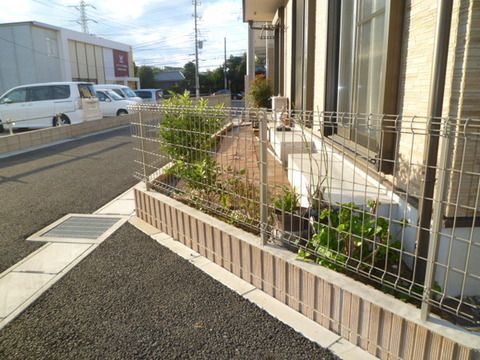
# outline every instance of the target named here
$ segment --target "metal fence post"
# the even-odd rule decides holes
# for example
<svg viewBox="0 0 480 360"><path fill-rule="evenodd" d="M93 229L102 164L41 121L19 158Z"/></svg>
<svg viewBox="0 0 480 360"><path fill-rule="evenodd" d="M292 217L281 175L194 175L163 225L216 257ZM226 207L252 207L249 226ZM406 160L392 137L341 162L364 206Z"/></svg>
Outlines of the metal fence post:
<svg viewBox="0 0 480 360"><path fill-rule="evenodd" d="M260 226L261 233L261 237L262 245L266 245L268 240L268 167L267 160L268 146L267 141L268 137L267 134L268 130L267 125L267 111L264 111L262 119L260 119L260 183L261 181L260 188L261 210L261 228Z"/></svg>
<svg viewBox="0 0 480 360"><path fill-rule="evenodd" d="M139 116L141 147L142 160L143 170L143 176L145 180L146 190L149 191L150 189L150 183L149 185L147 170L146 162L145 135L144 124L143 120L142 113L140 110L137 115Z"/></svg>
<svg viewBox="0 0 480 360"><path fill-rule="evenodd" d="M9 117L6 121L6 123L10 124L9 129L10 136L11 135L13 135L13 125L14 125L10 118Z"/></svg>
<svg viewBox="0 0 480 360"><path fill-rule="evenodd" d="M448 155L451 142L450 139L450 126L448 118L443 125L443 132L439 131L438 135L433 135L441 138L442 132L445 136L441 141L440 151L437 169L437 185L433 199L433 209L430 236L431 236L429 244L425 276L424 288L421 309L421 319L425 321L427 320L431 311L431 307L430 302L435 281L435 264L437 257L440 235L443 224L442 220L445 208L445 203L444 199L447 197L448 189L448 170L451 166L451 157Z"/></svg>

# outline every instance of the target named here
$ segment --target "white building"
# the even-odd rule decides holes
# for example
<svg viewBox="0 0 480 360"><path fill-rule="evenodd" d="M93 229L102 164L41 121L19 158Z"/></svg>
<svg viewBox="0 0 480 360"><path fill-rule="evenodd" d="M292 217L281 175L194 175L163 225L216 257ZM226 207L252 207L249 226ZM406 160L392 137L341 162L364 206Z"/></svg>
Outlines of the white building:
<svg viewBox="0 0 480 360"><path fill-rule="evenodd" d="M34 21L0 24L0 94L15 86L34 83L58 81L87 81L99 84L107 83L128 85L132 88L139 88L139 79L134 77L134 67L131 46L102 38Z"/></svg>

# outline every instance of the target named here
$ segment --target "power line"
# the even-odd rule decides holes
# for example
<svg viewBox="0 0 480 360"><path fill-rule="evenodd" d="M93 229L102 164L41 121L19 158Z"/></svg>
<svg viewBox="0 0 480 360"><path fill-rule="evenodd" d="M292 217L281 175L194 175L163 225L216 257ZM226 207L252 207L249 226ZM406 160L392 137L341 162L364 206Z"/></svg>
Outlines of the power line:
<svg viewBox="0 0 480 360"><path fill-rule="evenodd" d="M96 22L96 21L87 17L86 12L86 7L89 6L95 9L96 9L93 5L85 3L85 1L84 0L80 0L80 2L79 6L72 6L80 12L80 17L75 21L82 26L82 32L86 34L89 34L88 23L88 21L91 21Z"/></svg>

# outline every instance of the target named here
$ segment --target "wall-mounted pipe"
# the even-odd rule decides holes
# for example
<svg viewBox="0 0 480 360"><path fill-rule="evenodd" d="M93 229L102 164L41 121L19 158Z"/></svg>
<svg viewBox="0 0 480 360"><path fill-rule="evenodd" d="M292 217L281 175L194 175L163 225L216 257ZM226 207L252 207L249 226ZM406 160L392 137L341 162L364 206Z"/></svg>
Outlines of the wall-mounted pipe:
<svg viewBox="0 0 480 360"><path fill-rule="evenodd" d="M415 283L424 283L426 270L430 235L430 228L432 217L433 197L435 188L436 176L436 169L440 135L439 131L441 126L440 118L442 117L443 103L450 32L451 27L452 7L453 1L438 0L438 4L436 30L434 44L433 64L430 85L428 112L429 123L427 129L427 136L424 148L424 163L426 167L424 178L422 182L421 197L419 203L419 228L417 232L416 241L417 248L416 253Z"/></svg>

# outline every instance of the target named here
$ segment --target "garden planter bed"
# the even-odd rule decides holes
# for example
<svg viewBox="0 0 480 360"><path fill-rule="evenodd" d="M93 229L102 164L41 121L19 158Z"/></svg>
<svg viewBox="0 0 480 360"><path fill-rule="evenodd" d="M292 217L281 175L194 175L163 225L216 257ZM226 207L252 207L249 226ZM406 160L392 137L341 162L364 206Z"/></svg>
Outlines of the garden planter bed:
<svg viewBox="0 0 480 360"><path fill-rule="evenodd" d="M166 196L153 191L146 191L141 184L135 188L136 213L139 218L184 244L236 275L316 322L380 358L425 359L479 359L478 344L478 336L456 327L445 321L437 318L424 322L420 320L420 310L335 271L311 263L295 260L295 254L275 245L262 245L259 237L232 226Z"/></svg>

